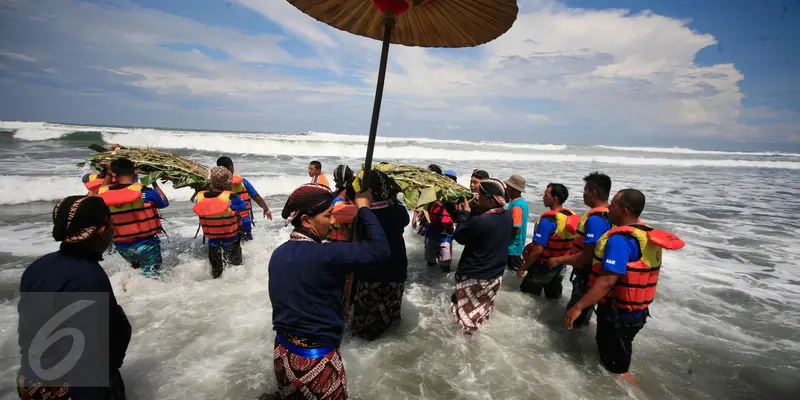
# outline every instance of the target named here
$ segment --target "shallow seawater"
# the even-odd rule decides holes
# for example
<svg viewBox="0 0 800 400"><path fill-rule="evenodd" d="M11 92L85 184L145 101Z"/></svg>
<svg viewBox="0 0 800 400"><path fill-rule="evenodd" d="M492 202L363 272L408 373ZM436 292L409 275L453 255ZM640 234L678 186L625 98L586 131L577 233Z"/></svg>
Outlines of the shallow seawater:
<svg viewBox="0 0 800 400"><path fill-rule="evenodd" d="M614 190L636 186L648 195L643 221L678 234L688 245L680 251L666 253L652 316L634 342L632 372L642 383L635 387L610 376L601 368L594 340L594 322L587 330L567 331L561 326L570 286L566 279L564 295L556 302L520 294L518 278L507 272L490 321L473 337L462 337L448 307L454 276L424 265L422 239L409 228L406 236L410 265L400 324L374 342L346 338L342 350L352 399L541 399L624 398L647 399L788 399L800 392L800 247L797 241L800 230L791 217L800 193L800 179L793 167L800 157L767 155L647 153L569 146L517 148L496 143L492 157L472 154L469 143L401 140L379 142L380 160L426 165L433 162L460 173L464 184L471 169L482 168L503 179L515 171L527 177L531 223L544 210L540 198L548 182L564 182L572 194L566 205L582 213L581 177L594 170L604 171L614 179ZM271 310L267 288L267 266L272 250L288 238L289 229L279 220L256 219L255 240L244 245L244 265L226 270L221 279L211 280L205 247L194 236L198 225L189 204L190 191L165 188L173 203L162 213L169 236L163 239L165 264L170 273L164 282L148 281L129 268L117 254L109 254L102 263L131 322L134 333L122 371L130 399L246 399L276 389L272 364ZM58 248L51 236L50 214L56 198L83 193L75 166L85 154L86 140L24 140L0 133L0 185L6 194L0 208L0 398L13 398L14 374L19 364L16 329L19 279L25 267L39 256ZM329 172L340 162L359 166L363 138L333 136L229 135L237 168L265 197L277 216L291 189L304 182L307 162L317 157ZM103 138L134 146L144 141L189 156L209 166L223 152L218 142L190 133L109 132ZM458 260L461 248L455 245L454 260ZM559 156L574 163L554 163ZM345 149L352 157L336 158Z"/></svg>

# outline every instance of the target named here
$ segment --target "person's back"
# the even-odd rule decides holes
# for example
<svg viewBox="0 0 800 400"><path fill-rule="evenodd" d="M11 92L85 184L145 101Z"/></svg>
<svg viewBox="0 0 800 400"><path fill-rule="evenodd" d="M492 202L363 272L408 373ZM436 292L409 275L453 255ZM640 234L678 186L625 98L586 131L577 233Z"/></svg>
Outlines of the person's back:
<svg viewBox="0 0 800 400"><path fill-rule="evenodd" d="M94 399L115 400L124 398L124 386L119 370L123 363L131 335L131 327L124 312L117 302L109 278L99 263L105 250L112 243L113 231L110 211L102 199L96 197L70 196L58 202L53 210L53 238L61 243L59 251L42 256L26 268L20 280L18 339L21 356L21 367L17 377L17 391L21 398L33 400L52 398ZM75 332L79 332L84 338L83 350L73 355ZM64 333L73 340L42 343L42 337L51 338L57 333ZM71 365L64 367L65 356L72 358ZM60 373L55 372L55 363L62 367ZM58 320L57 326L48 326Z"/></svg>
<svg viewBox="0 0 800 400"><path fill-rule="evenodd" d="M486 213L472 218L470 222L476 225L477 229L471 230L469 235L459 235L458 229L454 235L454 239L465 246L458 267L458 272L475 279L486 279L502 275L507 263L507 254L508 246L512 239L512 227L513 223L511 213L503 210L495 213Z"/></svg>
<svg viewBox="0 0 800 400"><path fill-rule="evenodd" d="M382 208L371 208L377 218L386 235L386 239L389 245L391 256L387 261L389 265L384 264L379 267L373 268L367 268L364 273L360 273L356 275L358 280L364 279L369 281L378 282L401 282L405 281L407 274L408 261L405 241L403 236L406 227L410 222L410 218L408 212L404 206L395 203Z"/></svg>
<svg viewBox="0 0 800 400"><path fill-rule="evenodd" d="M319 346L336 345L341 335L344 325L344 312L341 301L345 280L345 265L332 265L331 254L337 253L330 247L348 243L331 243L323 244L305 240L291 240L277 247L271 256L268 268L269 274L269 293L273 311L273 323L275 331L282 331L308 338L313 338L320 341Z"/></svg>

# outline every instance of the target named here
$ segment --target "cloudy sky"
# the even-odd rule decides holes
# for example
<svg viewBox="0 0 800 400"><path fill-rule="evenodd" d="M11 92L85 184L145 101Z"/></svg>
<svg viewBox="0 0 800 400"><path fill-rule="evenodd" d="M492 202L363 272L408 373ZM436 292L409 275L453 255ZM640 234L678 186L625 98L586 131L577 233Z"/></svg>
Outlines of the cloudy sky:
<svg viewBox="0 0 800 400"><path fill-rule="evenodd" d="M755 148L800 146L800 5L797 1L749 0L521 0L519 17L510 31L493 42L474 48L441 50L392 46L379 133L384 135L488 139L526 142ZM0 119L204 129L264 131L315 131L362 134L368 132L381 43L344 33L313 20L283 0L1 0L0 5Z"/></svg>

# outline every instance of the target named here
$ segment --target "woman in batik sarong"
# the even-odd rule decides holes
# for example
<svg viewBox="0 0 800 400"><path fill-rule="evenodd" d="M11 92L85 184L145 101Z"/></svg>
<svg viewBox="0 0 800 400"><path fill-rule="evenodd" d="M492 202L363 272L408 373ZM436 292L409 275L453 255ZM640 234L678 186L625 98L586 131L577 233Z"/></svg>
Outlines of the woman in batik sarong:
<svg viewBox="0 0 800 400"><path fill-rule="evenodd" d="M322 243L330 234L333 222L331 205L334 196L327 187L316 184L304 184L291 193L281 214L294 228L289 241L278 247L272 254L269 265L269 294L272 305L273 328L277 333L274 344L274 365L281 396L285 399L306 398L347 399L346 379L339 348L345 323L342 296L346 275L360 268L373 266L389 257L390 253L384 232L375 216L369 209L372 197L368 193L360 194L353 200L359 208L358 216L366 229L360 241Z"/></svg>
<svg viewBox="0 0 800 400"><path fill-rule="evenodd" d="M465 246L455 274L456 290L452 297L451 309L463 331L468 334L474 332L489 316L494 307L494 298L499 289L507 260L507 248L511 241L513 223L511 214L505 210L505 186L502 181L495 179L481 180L478 203L484 212L475 216L471 216L469 202L465 200L461 211L455 211L455 222L456 226L453 236L454 240Z"/></svg>
<svg viewBox="0 0 800 400"><path fill-rule="evenodd" d="M401 189L394 180L381 172L375 171L371 175L370 182L365 186L372 192L373 202L370 208L377 218L386 235L391 254L390 258L377 264L371 268L366 268L356 274L356 287L354 299L352 329L355 335L370 340L377 338L394 322L399 320L404 286L407 275L408 262L403 234L405 228L410 222L408 210L395 198Z"/></svg>

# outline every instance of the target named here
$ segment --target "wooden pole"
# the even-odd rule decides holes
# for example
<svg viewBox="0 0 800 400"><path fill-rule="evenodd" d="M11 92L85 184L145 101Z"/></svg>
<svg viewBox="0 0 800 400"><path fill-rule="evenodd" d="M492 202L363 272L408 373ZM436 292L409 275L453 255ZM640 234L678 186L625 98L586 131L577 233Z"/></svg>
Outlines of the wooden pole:
<svg viewBox="0 0 800 400"><path fill-rule="evenodd" d="M384 25L384 32L377 84L367 149L362 178L361 191L367 191L376 138L383 93L388 57L389 47L391 40L392 30L396 21L397 15L390 12L384 12L382 15L382 21ZM350 311L353 298L354 273L348 273L346 279L344 290L344 299L343 299L346 323L349 322L352 316ZM358 230L357 225L360 222L356 220L351 226L353 233L353 241L358 240L357 235Z"/></svg>

